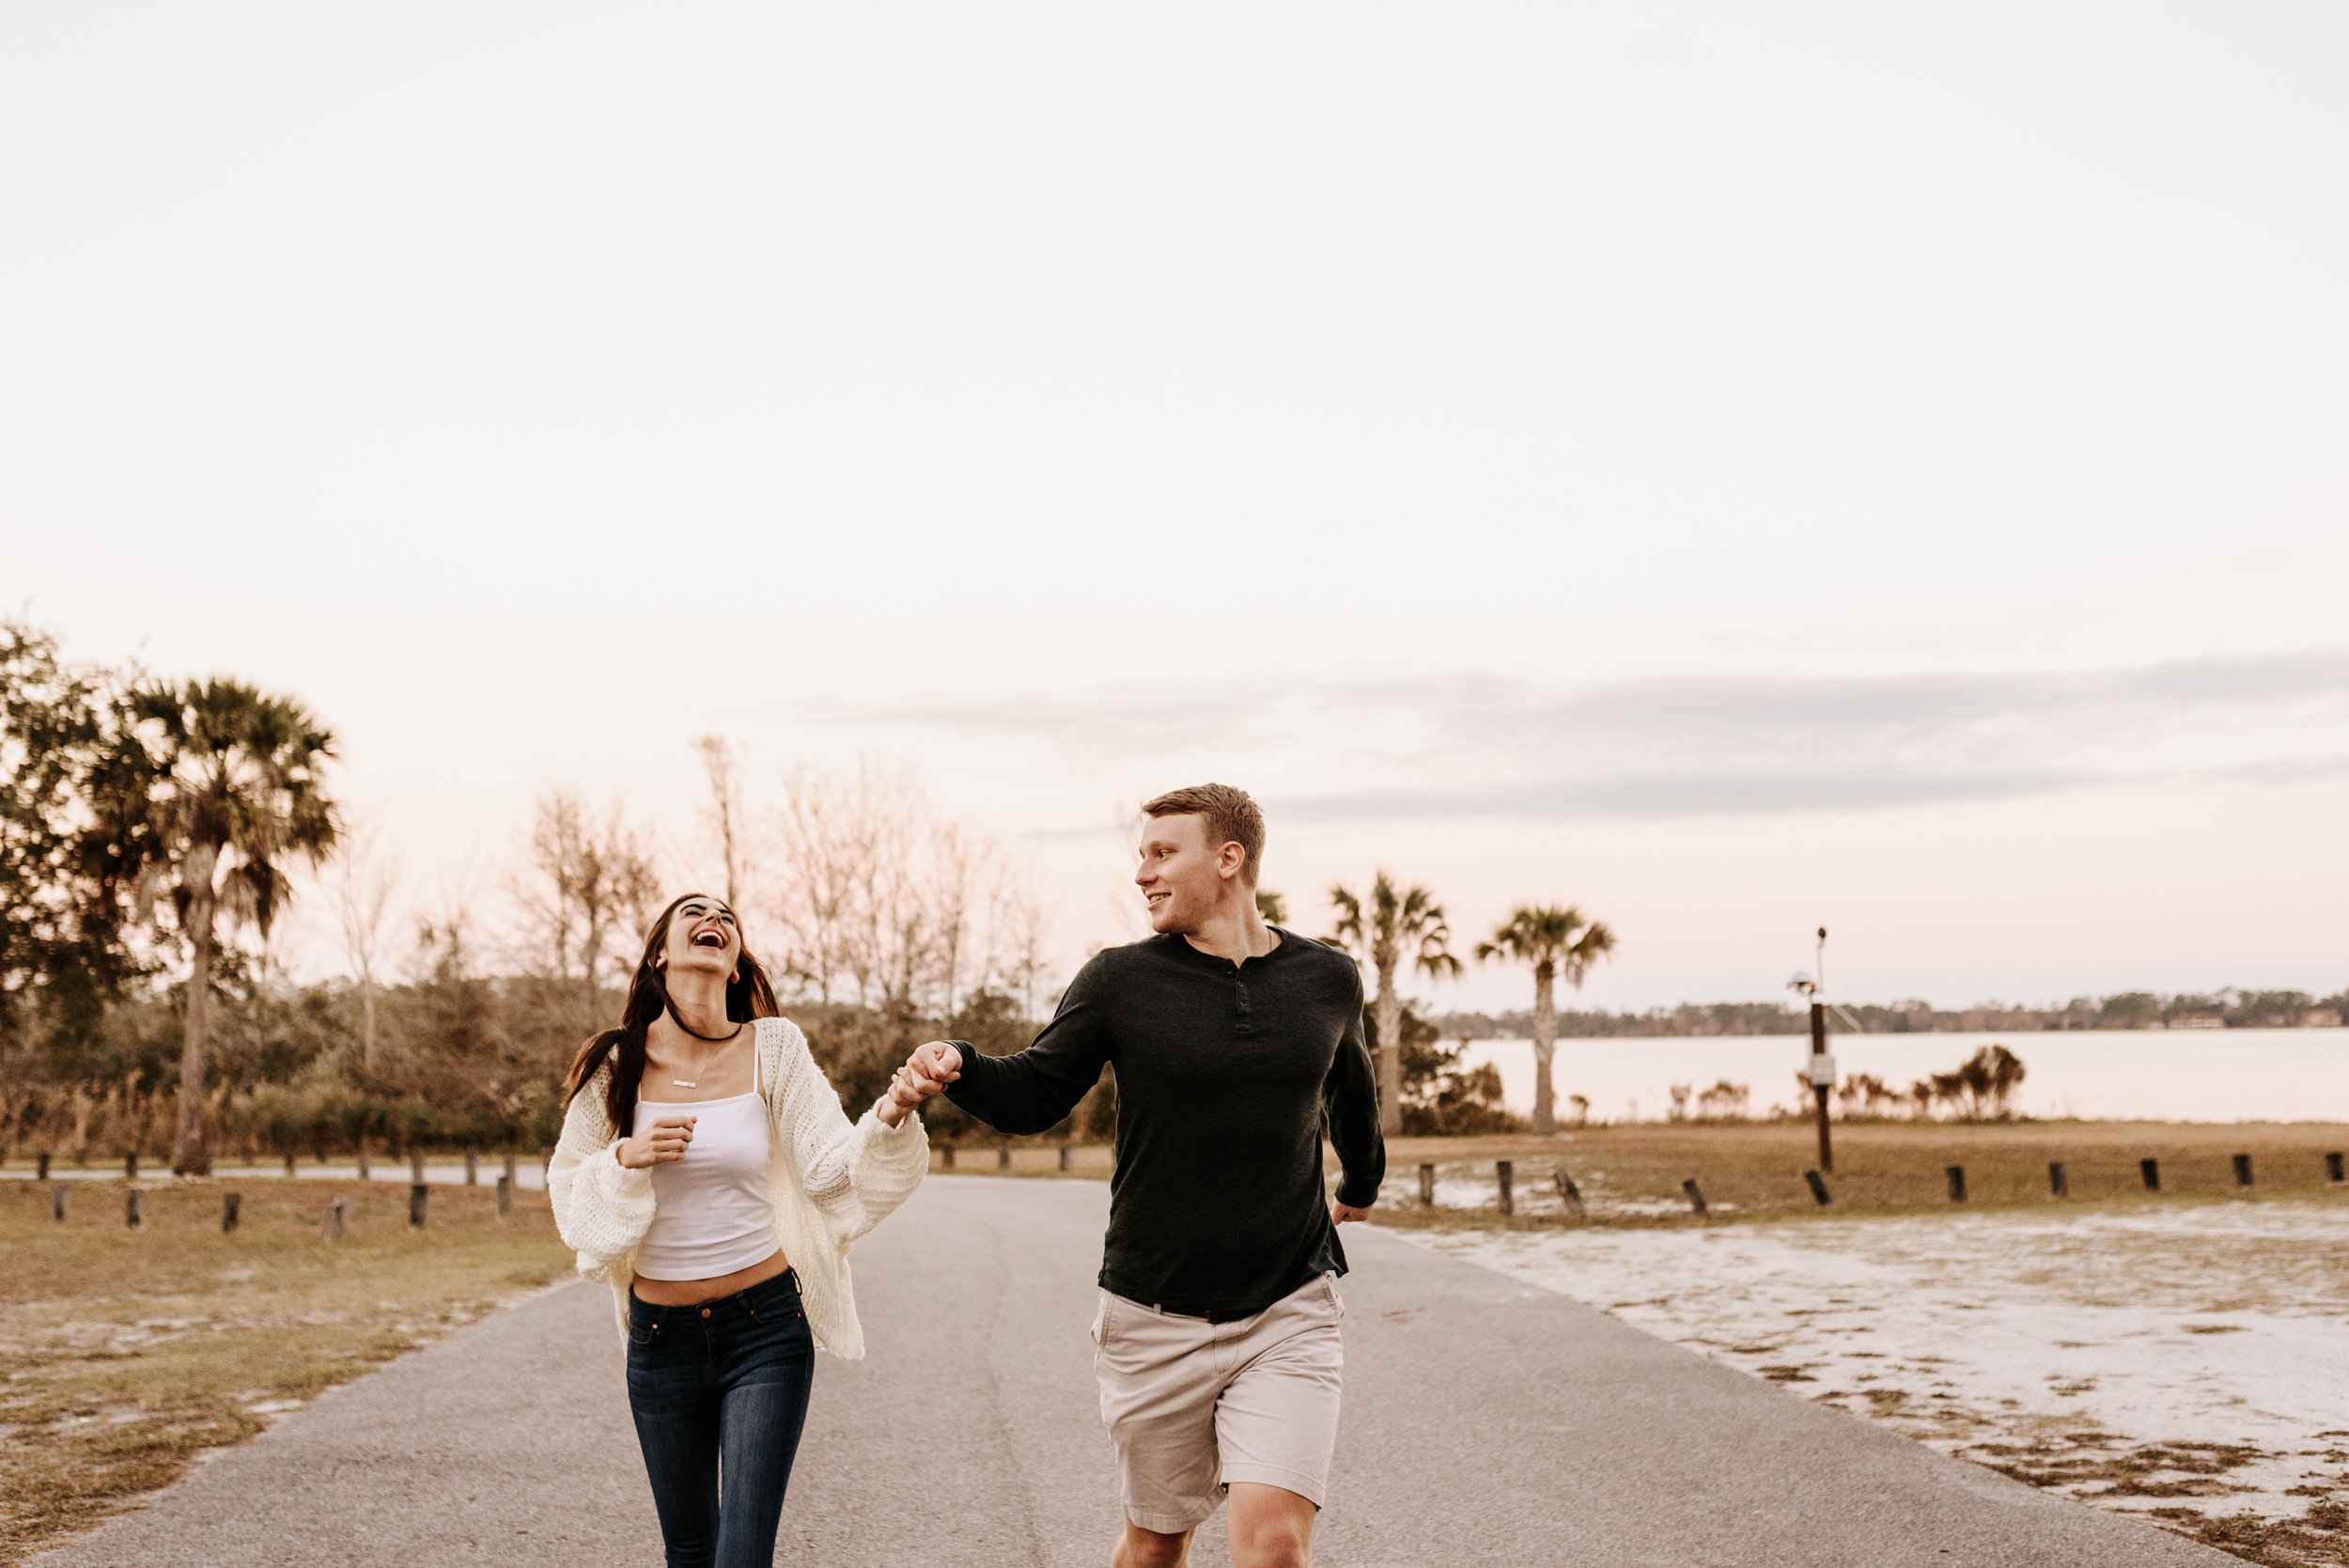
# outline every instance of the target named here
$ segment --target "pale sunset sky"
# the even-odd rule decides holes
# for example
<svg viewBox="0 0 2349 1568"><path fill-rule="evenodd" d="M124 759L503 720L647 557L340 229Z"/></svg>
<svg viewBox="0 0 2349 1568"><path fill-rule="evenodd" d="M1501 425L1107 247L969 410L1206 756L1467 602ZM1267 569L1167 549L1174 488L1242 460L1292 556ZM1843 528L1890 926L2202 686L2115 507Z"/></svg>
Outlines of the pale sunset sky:
<svg viewBox="0 0 2349 1568"><path fill-rule="evenodd" d="M918 764L938 801L1026 856L1052 910L1057 971L1133 931L1117 816L1158 789L1216 778L1252 789L1271 820L1267 881L1317 934L1329 884L1384 866L1439 893L1464 948L1518 901L1575 900L1620 934L1583 1006L1777 997L1825 923L1836 995L1955 1004L2108 992L2349 983L2349 11L2333 4L1968 6L631 7L16 6L0 29L0 598L89 659L242 676L300 696L341 736L341 788L400 845L414 886L492 888L536 792L559 781L659 823L679 884L704 864L694 735L734 737L758 800L788 765L881 753ZM1522 1005L1524 976L1488 968L1423 993L1439 1007ZM296 970L337 963L292 935Z"/></svg>

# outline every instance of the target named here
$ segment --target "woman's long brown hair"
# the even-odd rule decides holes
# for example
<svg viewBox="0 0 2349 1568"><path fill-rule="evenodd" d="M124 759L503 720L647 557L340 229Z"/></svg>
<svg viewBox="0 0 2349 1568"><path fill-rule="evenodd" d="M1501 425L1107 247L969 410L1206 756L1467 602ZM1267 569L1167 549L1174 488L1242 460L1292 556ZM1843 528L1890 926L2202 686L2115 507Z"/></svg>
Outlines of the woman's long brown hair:
<svg viewBox="0 0 2349 1568"><path fill-rule="evenodd" d="M646 1036L650 1024L671 1007L662 970L653 960L663 952L675 912L687 901L701 897L730 908L710 895L688 893L668 905L651 924L644 952L629 988L619 1026L597 1033L583 1046L569 1070L565 1094L566 1108L608 1060L614 1065L605 1094L605 1110L618 1137L630 1137L646 1060ZM780 1009L768 976L745 945L738 954L736 968L725 990L726 1017L736 1022L780 1016Z"/></svg>

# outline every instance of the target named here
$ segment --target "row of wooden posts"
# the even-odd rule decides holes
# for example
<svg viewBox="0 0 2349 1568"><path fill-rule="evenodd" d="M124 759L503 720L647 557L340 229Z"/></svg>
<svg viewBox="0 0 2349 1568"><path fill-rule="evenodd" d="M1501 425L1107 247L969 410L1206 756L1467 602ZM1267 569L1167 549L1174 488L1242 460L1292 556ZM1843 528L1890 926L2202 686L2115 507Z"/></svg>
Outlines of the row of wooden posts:
<svg viewBox="0 0 2349 1568"><path fill-rule="evenodd" d="M480 1150L470 1145L462 1152L466 1186L479 1185ZM357 1152L356 1168L358 1180L372 1180L372 1164L368 1150L363 1141ZM412 1182L422 1183L427 1157L421 1149L413 1149L408 1154ZM37 1179L46 1182L51 1178L52 1154L43 1151L36 1156ZM136 1151L125 1154L123 1164L126 1180L137 1180L140 1172L140 1159ZM297 1156L288 1151L283 1156L285 1175L290 1177L297 1175ZM504 1161L506 1174L510 1177L516 1170L516 1156L508 1152Z"/></svg>
<svg viewBox="0 0 2349 1568"><path fill-rule="evenodd" d="M1563 1203L1579 1219L1588 1218L1585 1203L1578 1184L1568 1171L1562 1167L1552 1170L1553 1181ZM1499 1213L1514 1216L1514 1161L1496 1161ZM1423 1207L1434 1207L1436 1164L1424 1161L1419 1165L1419 1198ZM1961 1164L1944 1168L1950 1201L1968 1202L1967 1175ZM1833 1198L1820 1171L1805 1171L1804 1179L1816 1204L1830 1207ZM2255 1186L2251 1156L2239 1153L2231 1158L2237 1188L2248 1188ZM2051 1195L2060 1199L2070 1196L2065 1162L2052 1161L2048 1168ZM2161 1191L2158 1159L2148 1157L2139 1161L2142 1186L2146 1191ZM1694 1214L1703 1216L1709 1209L1698 1182L1691 1177L1680 1184ZM2345 1181L2344 1153L2335 1152L2324 1156L2328 1181L2338 1184Z"/></svg>
<svg viewBox="0 0 2349 1568"><path fill-rule="evenodd" d="M412 1156L409 1204L410 1227L421 1230L428 1221L429 1186L424 1180L424 1157L419 1153ZM496 1216L502 1220L510 1219L516 1181L516 1157L508 1153L496 1182ZM347 1234L348 1198L336 1195L330 1203L323 1231L327 1239L342 1239ZM223 1193L222 1233L236 1233L241 1220L241 1192L232 1189ZM125 1219L128 1229L141 1229L144 1223L142 1188L133 1186L125 1189ZM69 1218L68 1192L71 1184L63 1181L51 1183L52 1220L62 1223ZM477 1167L474 1150L467 1152L467 1185L477 1185ZM126 1157L126 1177L135 1181L137 1174L135 1155ZM40 1156L40 1179L48 1179L48 1156ZM292 1157L288 1156L288 1175L292 1174Z"/></svg>
<svg viewBox="0 0 2349 1568"><path fill-rule="evenodd" d="M1062 1141L1058 1146L1058 1170L1064 1172L1074 1172L1073 1144ZM1012 1164L1012 1144L1007 1141L997 1144L997 1170L1008 1171ZM941 1170L955 1170L957 1162L957 1146L952 1143L941 1143Z"/></svg>

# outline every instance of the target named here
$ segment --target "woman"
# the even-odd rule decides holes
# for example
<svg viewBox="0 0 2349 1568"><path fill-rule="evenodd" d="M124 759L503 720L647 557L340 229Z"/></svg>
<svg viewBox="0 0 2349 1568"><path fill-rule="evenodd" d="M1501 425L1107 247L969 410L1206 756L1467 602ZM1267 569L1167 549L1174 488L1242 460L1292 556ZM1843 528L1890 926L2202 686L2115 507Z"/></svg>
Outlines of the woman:
<svg viewBox="0 0 2349 1568"><path fill-rule="evenodd" d="M585 1275L612 1281L627 1343L627 1386L671 1567L770 1568L782 1503L807 1407L817 1347L853 1360L863 1353L846 1254L849 1244L906 1201L927 1169L917 1086L900 1081L852 1127L799 1029L781 1017L767 975L744 948L733 910L710 895L687 894L654 921L618 1026L583 1046L568 1075L566 1123L547 1177L558 1230Z"/></svg>

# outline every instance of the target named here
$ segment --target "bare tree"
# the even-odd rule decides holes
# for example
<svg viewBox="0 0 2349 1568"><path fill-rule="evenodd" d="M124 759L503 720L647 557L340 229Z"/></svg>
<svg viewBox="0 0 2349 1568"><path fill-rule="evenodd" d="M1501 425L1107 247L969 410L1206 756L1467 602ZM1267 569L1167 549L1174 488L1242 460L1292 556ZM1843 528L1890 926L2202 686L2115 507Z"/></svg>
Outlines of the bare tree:
<svg viewBox="0 0 2349 1568"><path fill-rule="evenodd" d="M1003 865L991 882L988 894L987 975L1020 997L1022 1017L1037 1018L1035 988L1046 969L1045 951L1050 934L1050 917L1034 892L1039 878L1034 866L1015 867Z"/></svg>
<svg viewBox="0 0 2349 1568"><path fill-rule="evenodd" d="M345 952L359 988L362 1017L362 1069L370 1075L374 1071L377 1032L376 1004L379 969L386 954L388 915L403 874L397 849L384 842L380 826L370 820L354 828L347 823L340 850L329 876L330 890Z"/></svg>
<svg viewBox="0 0 2349 1568"><path fill-rule="evenodd" d="M617 799L602 820L592 815L575 791L556 785L544 791L537 804L525 846L523 869L511 884L515 900L530 924L537 957L557 978L577 978L590 1004L599 986L606 948L614 937L637 930L646 923L659 888L649 835L629 822Z"/></svg>
<svg viewBox="0 0 2349 1568"><path fill-rule="evenodd" d="M740 909L739 891L743 878L743 833L745 825L739 786L739 762L733 746L715 734L699 737L692 744L702 760L711 800L705 813L721 850L726 899L729 905Z"/></svg>
<svg viewBox="0 0 2349 1568"><path fill-rule="evenodd" d="M858 1004L899 1017L951 1016L972 991L1001 983L1020 989L1032 1003L1046 924L1015 879L995 841L941 815L911 768L868 755L849 776L802 765L786 774L786 798L767 817L766 847L772 881L760 894L761 912L772 917L787 944L778 965L827 1006L851 987Z"/></svg>
<svg viewBox="0 0 2349 1568"><path fill-rule="evenodd" d="M786 773L784 800L767 815L768 836L775 880L761 891L760 907L773 919L787 946L778 964L786 975L812 987L826 1009L832 1003L834 986L842 980L856 894L856 864L864 847L852 818L855 804L838 780L824 770L801 764Z"/></svg>

